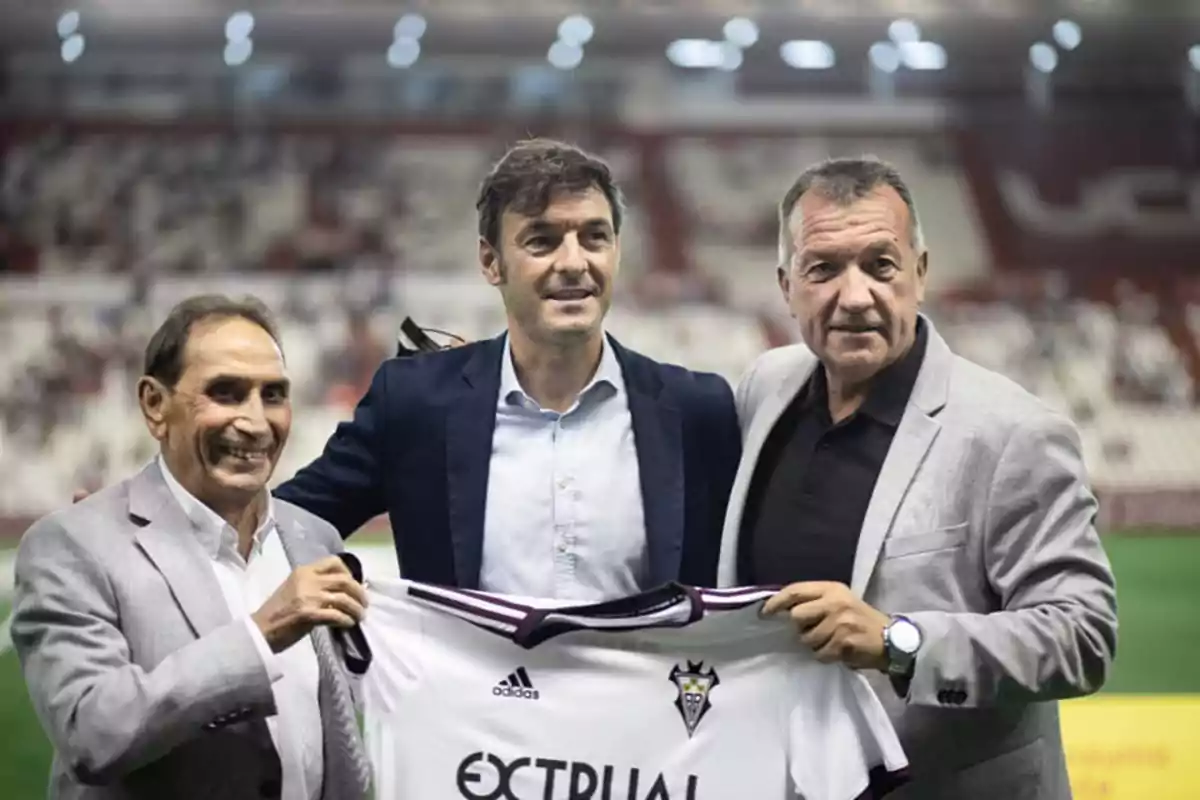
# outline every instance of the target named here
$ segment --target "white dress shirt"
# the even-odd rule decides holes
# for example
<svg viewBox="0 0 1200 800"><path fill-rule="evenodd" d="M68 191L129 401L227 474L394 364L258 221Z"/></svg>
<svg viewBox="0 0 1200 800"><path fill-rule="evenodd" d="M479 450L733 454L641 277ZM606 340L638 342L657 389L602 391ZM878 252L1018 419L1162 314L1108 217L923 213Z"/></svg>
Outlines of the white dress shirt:
<svg viewBox="0 0 1200 800"><path fill-rule="evenodd" d="M531 597L596 601L626 596L646 588L647 550L639 467L623 373L612 348L605 340L597 373L572 406L563 413L541 408L519 385L506 336L488 481L480 584L483 590Z"/></svg>
<svg viewBox="0 0 1200 800"><path fill-rule="evenodd" d="M244 619L271 679L278 714L265 720L280 758L282 770L282 800L316 800L321 796L323 777L323 737L318 695L319 665L311 639L304 637L282 653L273 653L260 630L250 617L290 575L292 570L276 530L273 512L273 500L269 499L267 512L255 535L248 559L243 559L237 549L238 534L230 525L181 486L160 457L160 465L168 487L193 525L195 534L210 557L212 568L233 619Z"/></svg>

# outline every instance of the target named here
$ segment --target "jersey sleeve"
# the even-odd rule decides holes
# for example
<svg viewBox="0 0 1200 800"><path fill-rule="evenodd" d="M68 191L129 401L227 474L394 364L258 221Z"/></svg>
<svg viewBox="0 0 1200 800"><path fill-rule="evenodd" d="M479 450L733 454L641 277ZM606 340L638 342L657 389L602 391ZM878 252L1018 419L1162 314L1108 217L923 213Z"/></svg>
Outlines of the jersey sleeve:
<svg viewBox="0 0 1200 800"><path fill-rule="evenodd" d="M906 781L908 762L889 717L864 676L839 665L827 665L813 662L801 666L795 704L790 713L789 740L790 771L795 796L803 800L873 800L883 797Z"/></svg>

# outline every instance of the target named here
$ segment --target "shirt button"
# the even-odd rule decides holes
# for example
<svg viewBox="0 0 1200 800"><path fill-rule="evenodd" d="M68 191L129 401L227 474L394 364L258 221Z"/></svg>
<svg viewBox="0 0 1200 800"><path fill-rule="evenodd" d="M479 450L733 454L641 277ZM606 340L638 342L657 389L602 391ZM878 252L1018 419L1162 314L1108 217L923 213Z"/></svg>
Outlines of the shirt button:
<svg viewBox="0 0 1200 800"><path fill-rule="evenodd" d="M566 542L561 542L556 545L556 550L561 554L565 554L568 549Z"/></svg>
<svg viewBox="0 0 1200 800"><path fill-rule="evenodd" d="M570 486L572 481L570 477L563 477L558 482L558 487L561 489L565 489Z"/></svg>

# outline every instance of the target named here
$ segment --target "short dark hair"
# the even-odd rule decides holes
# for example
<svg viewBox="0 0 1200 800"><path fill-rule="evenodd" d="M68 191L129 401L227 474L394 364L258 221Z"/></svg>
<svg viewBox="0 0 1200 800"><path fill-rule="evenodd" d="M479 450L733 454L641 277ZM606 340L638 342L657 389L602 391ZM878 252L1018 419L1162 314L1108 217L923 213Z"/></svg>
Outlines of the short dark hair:
<svg viewBox="0 0 1200 800"><path fill-rule="evenodd" d="M576 146L552 139L538 138L519 142L507 151L494 166L482 182L476 203L479 235L491 245L498 246L500 235L500 218L507 209L528 216L535 216L543 213L555 197L561 194L577 194L596 187L604 194L610 204L615 234L620 232L624 210L623 196L613 177L609 165L602 159Z"/></svg>
<svg viewBox="0 0 1200 800"><path fill-rule="evenodd" d="M910 241L916 249L924 247L923 236L913 195L897 169L889 163L871 155L851 158L830 158L805 169L791 185L779 206L780 241L779 246L780 265L785 264L791 255L792 242L788 230L789 220L800 198L811 190L836 203L848 204L867 195L873 190L884 185L892 187L907 206L910 216Z"/></svg>
<svg viewBox="0 0 1200 800"><path fill-rule="evenodd" d="M218 294L207 294L189 297L176 305L152 336L144 352L144 376L152 377L169 387L174 387L184 372L184 353L193 327L206 320L226 318L242 318L257 325L267 332L282 350L278 330L272 314L263 302L252 296L233 298Z"/></svg>

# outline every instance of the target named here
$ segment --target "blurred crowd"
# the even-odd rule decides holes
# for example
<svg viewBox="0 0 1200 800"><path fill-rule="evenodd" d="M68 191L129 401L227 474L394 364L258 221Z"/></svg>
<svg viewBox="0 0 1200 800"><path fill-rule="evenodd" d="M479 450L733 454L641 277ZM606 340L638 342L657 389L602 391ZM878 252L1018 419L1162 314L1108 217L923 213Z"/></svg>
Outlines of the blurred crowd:
<svg viewBox="0 0 1200 800"><path fill-rule="evenodd" d="M41 504L70 485L99 485L150 454L131 398L145 340L175 296L193 291L254 291L279 312L312 444L293 447L301 464L361 396L377 366L395 350L395 334L403 316L471 338L492 335L504 326L497 300L475 271L475 194L479 178L507 140L497 135L412 136L181 132L164 129L49 133L10 141L0 169L0 273L38 277L36 293L0 297L0 327L7 344L0 353L0 466L35 462L29 478L0 489L0 513ZM610 328L625 342L655 357L722 373L733 382L757 351L796 339L794 325L783 313L774 278L778 163L808 163L834 144L783 139L748 143L687 137L671 144L634 138L588 143L610 160L631 206L623 239L623 272ZM927 307L958 351L1021 382L1095 431L1094 457L1144 472L1135 452L1142 435L1114 422L1131 406L1194 411L1195 383L1184 353L1170 337L1161 298L1121 282L1106 300L1082 296L1065 277L1048 272L1033 290L1016 291L987 274L983 245L973 231L955 167L934 147L840 141L838 149L878 151L910 175L926 220L940 286ZM1200 305L1195 307L1193 335L1200 339ZM986 287L984 293L956 292L959 286Z"/></svg>
<svg viewBox="0 0 1200 800"><path fill-rule="evenodd" d="M43 273L112 272L199 274L236 270L321 271L395 260L388 242L388 220L403 215L404 201L386 166L379 172L378 154L327 139L305 140L256 136L144 134L76 135L58 133L16 142L7 150L0 197L4 233L0 247L0 270ZM369 181L371 198L356 189Z"/></svg>

